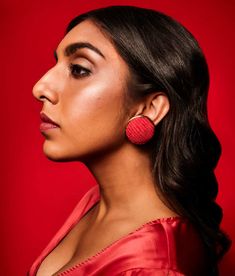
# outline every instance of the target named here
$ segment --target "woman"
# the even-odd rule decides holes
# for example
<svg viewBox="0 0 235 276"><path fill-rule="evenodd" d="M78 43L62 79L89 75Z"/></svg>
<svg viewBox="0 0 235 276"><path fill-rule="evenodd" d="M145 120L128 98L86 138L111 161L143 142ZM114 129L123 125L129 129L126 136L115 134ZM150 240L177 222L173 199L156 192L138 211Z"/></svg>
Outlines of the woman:
<svg viewBox="0 0 235 276"><path fill-rule="evenodd" d="M50 275L209 275L218 275L218 262L229 248L230 240L220 228L222 217L222 210L215 201L218 190L218 186L214 171L221 153L221 146L209 124L207 112L207 101L209 77L207 65L203 54L195 38L180 24L168 16L156 11L132 6L110 6L85 13L73 19L69 24L64 37L58 46L55 55L57 62L37 83L33 89L33 95L43 103L41 115L42 122L40 130L45 137L43 149L49 159L55 161L81 161L87 166L97 180L98 185L89 190L83 197L65 223L31 267L29 275L45 276Z"/></svg>

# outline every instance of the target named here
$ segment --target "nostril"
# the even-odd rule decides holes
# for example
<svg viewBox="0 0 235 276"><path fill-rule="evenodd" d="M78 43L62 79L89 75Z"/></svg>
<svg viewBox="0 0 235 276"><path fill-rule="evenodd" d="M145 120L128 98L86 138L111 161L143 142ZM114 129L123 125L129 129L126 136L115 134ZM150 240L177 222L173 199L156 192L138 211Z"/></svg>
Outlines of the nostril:
<svg viewBox="0 0 235 276"><path fill-rule="evenodd" d="M43 101L47 98L43 95L41 95L40 97L39 95L39 100L42 101Z"/></svg>

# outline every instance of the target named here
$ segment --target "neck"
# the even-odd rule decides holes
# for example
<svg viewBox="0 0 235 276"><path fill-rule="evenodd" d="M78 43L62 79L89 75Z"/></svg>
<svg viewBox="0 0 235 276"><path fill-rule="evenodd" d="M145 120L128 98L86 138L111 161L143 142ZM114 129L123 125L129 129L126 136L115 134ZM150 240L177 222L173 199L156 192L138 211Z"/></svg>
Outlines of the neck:
<svg viewBox="0 0 235 276"><path fill-rule="evenodd" d="M109 154L103 155L100 154L101 158L96 158L91 161L85 163L97 181L100 191L100 199L96 214L96 221L100 221L110 217L120 218L137 216L141 216L145 217L147 213L151 216L153 209L157 217L157 210L159 210L159 214L166 211L166 207L160 199L156 191L156 185L151 172L151 168L150 159L146 152L144 153L137 147L128 144Z"/></svg>

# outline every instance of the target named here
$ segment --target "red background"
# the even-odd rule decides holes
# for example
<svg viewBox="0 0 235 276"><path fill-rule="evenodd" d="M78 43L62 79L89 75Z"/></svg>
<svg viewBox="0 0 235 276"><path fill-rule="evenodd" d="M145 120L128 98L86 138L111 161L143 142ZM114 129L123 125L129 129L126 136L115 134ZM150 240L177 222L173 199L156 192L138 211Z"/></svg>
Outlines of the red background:
<svg viewBox="0 0 235 276"><path fill-rule="evenodd" d="M43 137L39 130L39 113L41 106L33 97L31 92L34 84L54 63L53 51L61 40L66 26L71 19L80 13L95 8L115 4L128 4L152 8L162 11L174 17L190 30L198 40L207 58L210 71L211 81L208 104L209 116L211 125L222 144L222 154L215 172L219 183L219 194L217 200L223 208L224 214L222 226L234 240L235 236L234 209L235 204L234 195L235 190L234 157L234 119L235 101L233 81L235 40L234 35L234 1L223 1L202 0L192 1L185 0L139 1L90 1L68 0L54 1L6 0L1 2L0 12L1 28L1 64L0 68L1 86L1 106L0 110L1 126L1 189L0 193L1 215L1 256L0 260L1 275L24 275L32 263L62 224L83 194L92 186L96 184L95 180L88 170L83 164L78 162L68 163L55 163L47 159L42 152ZM235 257L235 250L233 246L220 265L221 275L235 275L235 269L232 265L232 261Z"/></svg>

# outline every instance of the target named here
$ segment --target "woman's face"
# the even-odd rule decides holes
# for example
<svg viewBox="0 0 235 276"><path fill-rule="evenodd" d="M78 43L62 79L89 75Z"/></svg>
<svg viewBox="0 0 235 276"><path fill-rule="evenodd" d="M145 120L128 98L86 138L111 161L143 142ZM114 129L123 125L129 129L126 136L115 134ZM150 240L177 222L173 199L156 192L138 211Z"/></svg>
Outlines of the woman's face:
<svg viewBox="0 0 235 276"><path fill-rule="evenodd" d="M43 103L42 112L59 125L59 127L41 131L45 138L43 149L49 159L61 161L82 160L114 150L122 144L125 140L125 133L124 129L128 120L122 116L120 112L123 108L123 104L127 78L128 78L129 72L127 65L117 52L111 43L102 33L96 25L87 19L72 29L63 39L56 50L58 61L35 85L33 89L33 95ZM86 47L77 48L78 44L75 43L88 43L98 49L101 53L95 51Z"/></svg>

